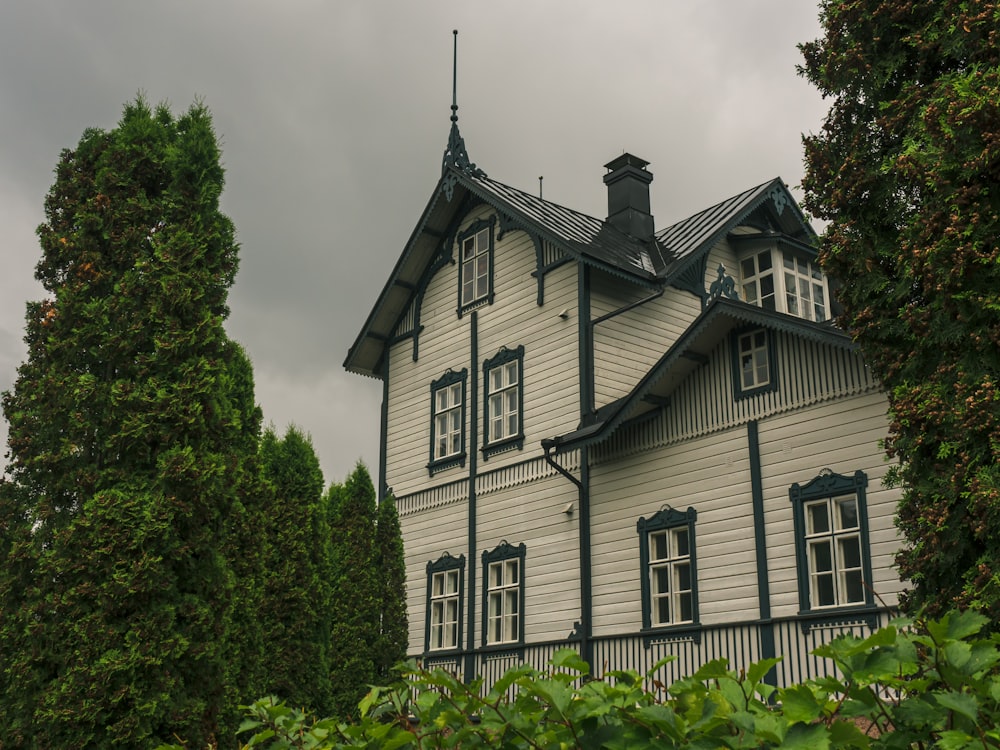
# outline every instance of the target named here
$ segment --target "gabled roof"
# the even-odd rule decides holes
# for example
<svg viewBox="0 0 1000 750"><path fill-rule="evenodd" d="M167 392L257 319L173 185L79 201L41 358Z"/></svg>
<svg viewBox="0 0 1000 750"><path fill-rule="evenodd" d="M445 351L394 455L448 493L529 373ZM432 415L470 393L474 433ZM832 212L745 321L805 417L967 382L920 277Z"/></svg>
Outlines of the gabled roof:
<svg viewBox="0 0 1000 750"><path fill-rule="evenodd" d="M766 310L748 303L721 297L712 301L676 342L646 374L629 394L599 410L596 420L572 432L542 442L547 450L555 449L557 453L593 445L609 438L623 422L656 408L685 378L703 362L718 344L733 328L749 324L787 332L808 339L847 349L858 348L849 336L829 322L817 323L785 314Z"/></svg>
<svg viewBox="0 0 1000 750"><path fill-rule="evenodd" d="M770 230L809 245L816 237L784 183L777 178L748 190L659 231L649 240L638 240L604 221L556 204L487 177L483 171L469 162L455 124L441 176L422 215L343 365L352 372L381 378L381 367L387 345L397 324L416 295L425 270L432 262L457 213L469 198L482 201L502 212L506 226L517 227L555 245L570 257L630 281L656 288L672 282L738 225L754 219ZM448 158L457 152L462 158Z"/></svg>
<svg viewBox="0 0 1000 750"><path fill-rule="evenodd" d="M655 243L636 240L605 222L537 197L489 178L477 168L468 169L446 166L416 227L344 363L346 370L381 378L380 366L385 347L398 321L415 295L425 269L432 261L455 213L472 197L487 203L503 213L510 225L538 235L578 260L640 283L656 286L665 266L662 255Z"/></svg>
<svg viewBox="0 0 1000 750"><path fill-rule="evenodd" d="M681 273L691 260L712 248L731 231L758 212L780 233L798 240L806 245L813 245L817 237L781 178L776 178L731 197L655 233L655 237L668 253L669 263L664 275L669 278Z"/></svg>

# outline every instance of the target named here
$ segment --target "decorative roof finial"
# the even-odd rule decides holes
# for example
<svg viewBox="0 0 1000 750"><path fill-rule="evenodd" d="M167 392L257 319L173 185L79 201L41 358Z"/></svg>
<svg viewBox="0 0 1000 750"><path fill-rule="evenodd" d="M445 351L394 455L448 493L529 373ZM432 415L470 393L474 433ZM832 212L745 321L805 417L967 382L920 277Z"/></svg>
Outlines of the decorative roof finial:
<svg viewBox="0 0 1000 750"><path fill-rule="evenodd" d="M451 107L451 127L447 146L444 154L442 168L442 175L447 177L449 166L475 177L486 177L485 172L472 163L465 148L464 140L461 136L458 128L457 81L457 39L458 31L454 29L453 76L453 101ZM453 176L445 179L444 188L449 201L456 181Z"/></svg>
<svg viewBox="0 0 1000 750"><path fill-rule="evenodd" d="M451 123L457 123L458 119L457 110L458 112L457 97L457 39L458 31L456 28L453 32L453 99L451 107L452 112L451 119Z"/></svg>

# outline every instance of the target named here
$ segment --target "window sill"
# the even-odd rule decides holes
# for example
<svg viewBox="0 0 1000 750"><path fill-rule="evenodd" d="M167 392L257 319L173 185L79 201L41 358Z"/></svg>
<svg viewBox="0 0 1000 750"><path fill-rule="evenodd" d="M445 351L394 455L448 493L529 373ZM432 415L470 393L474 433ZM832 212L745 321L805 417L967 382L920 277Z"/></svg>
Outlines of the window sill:
<svg viewBox="0 0 1000 750"><path fill-rule="evenodd" d="M481 655L495 658L499 658L507 656L513 656L520 659L524 657L524 646L523 641L493 644L482 646L478 651Z"/></svg>
<svg viewBox="0 0 1000 750"><path fill-rule="evenodd" d="M845 625L864 624L873 632L877 626L878 613L877 608L870 604L856 605L858 604L801 611L797 614L803 634L807 635L812 629Z"/></svg>
<svg viewBox="0 0 1000 750"><path fill-rule="evenodd" d="M432 461L427 466L429 476L433 477L438 472L451 468L465 466L467 454L463 451L462 453L446 457Z"/></svg>
<svg viewBox="0 0 1000 750"><path fill-rule="evenodd" d="M701 636L703 627L699 621L666 626L658 626L654 628L644 629L642 632L643 646L648 649L652 644L657 644L684 641L692 642L698 646L701 642Z"/></svg>
<svg viewBox="0 0 1000 750"><path fill-rule="evenodd" d="M519 435L486 445L481 448L481 452L484 460L488 460L489 457L497 454L514 450L523 450L524 438L523 433Z"/></svg>

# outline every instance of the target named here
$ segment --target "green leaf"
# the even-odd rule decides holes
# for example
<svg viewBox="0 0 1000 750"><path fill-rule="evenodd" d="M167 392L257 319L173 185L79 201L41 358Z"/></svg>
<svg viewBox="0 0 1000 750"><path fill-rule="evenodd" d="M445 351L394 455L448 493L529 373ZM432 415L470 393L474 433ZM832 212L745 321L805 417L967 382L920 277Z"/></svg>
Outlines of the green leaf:
<svg viewBox="0 0 1000 750"><path fill-rule="evenodd" d="M976 720L979 708L978 700L973 695L954 691L948 691L946 692L935 692L933 694L939 705L960 715L972 721Z"/></svg>
<svg viewBox="0 0 1000 750"><path fill-rule="evenodd" d="M822 707L811 690L807 686L797 685L784 690L780 691L780 699L783 714L790 723L802 722L809 723L819 717L822 712Z"/></svg>

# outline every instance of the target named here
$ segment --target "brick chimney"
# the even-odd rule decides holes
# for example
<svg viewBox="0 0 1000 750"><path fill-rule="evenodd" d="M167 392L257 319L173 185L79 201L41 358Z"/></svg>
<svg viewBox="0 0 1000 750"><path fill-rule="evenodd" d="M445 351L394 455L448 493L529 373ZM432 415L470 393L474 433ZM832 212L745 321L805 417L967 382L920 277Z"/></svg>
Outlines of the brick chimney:
<svg viewBox="0 0 1000 750"><path fill-rule="evenodd" d="M610 171L602 178L608 189L608 222L622 231L637 239L649 239L654 234L654 221L650 211L649 185L653 178L653 174L644 169L649 163L626 152L604 166Z"/></svg>

